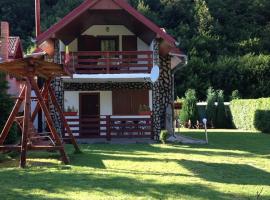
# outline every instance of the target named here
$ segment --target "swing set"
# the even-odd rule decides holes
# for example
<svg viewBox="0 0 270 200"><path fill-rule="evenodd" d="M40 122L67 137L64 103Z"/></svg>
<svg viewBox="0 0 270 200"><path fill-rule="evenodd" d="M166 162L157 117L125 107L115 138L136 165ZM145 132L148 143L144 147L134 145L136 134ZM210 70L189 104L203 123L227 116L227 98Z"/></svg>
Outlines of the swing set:
<svg viewBox="0 0 270 200"><path fill-rule="evenodd" d="M20 162L19 166L23 168L26 166L27 151L44 150L55 150L59 151L63 163L67 164L69 163L69 159L65 151L63 142L59 134L56 129L50 112L49 105L51 103L60 117L62 123L74 147L76 152L80 152L79 147L74 137L60 106L57 101L54 90L51 86L51 82L54 78L62 76L70 76L70 73L61 65L45 61L43 57L35 57L31 56L26 58L12 61L8 61L0 64L0 71L2 71L20 78L24 81L24 85L8 118L0 136L0 151L20 151ZM21 128L22 135L20 143L15 145L6 145L5 141L14 122ZM43 112L45 116L49 131L46 133L38 133L33 124L34 121L39 111ZM33 89L38 103L35 107L33 112L31 112L31 93ZM38 76L46 80L44 86L41 88L38 87L36 79ZM23 105L23 116L18 116L20 109Z"/></svg>

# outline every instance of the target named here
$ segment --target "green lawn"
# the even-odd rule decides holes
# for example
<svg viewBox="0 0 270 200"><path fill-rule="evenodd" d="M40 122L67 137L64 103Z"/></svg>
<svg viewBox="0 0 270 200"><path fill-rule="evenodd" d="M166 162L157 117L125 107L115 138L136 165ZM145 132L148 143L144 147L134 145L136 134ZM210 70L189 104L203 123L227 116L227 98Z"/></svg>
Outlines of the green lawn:
<svg viewBox="0 0 270 200"><path fill-rule="evenodd" d="M211 199L215 200L236 199L270 199L270 135L256 133L223 131L209 132L210 145L162 145L158 144L150 145L137 144L131 145L82 145L83 154L73 154L71 146L67 146L72 165L64 166L57 159L59 154L51 153L32 153L26 169L17 169L18 160L11 160L0 163L0 200L13 199L19 200L26 199L42 200L83 199L93 200L98 199L176 199ZM204 133L186 131L186 135L202 138Z"/></svg>

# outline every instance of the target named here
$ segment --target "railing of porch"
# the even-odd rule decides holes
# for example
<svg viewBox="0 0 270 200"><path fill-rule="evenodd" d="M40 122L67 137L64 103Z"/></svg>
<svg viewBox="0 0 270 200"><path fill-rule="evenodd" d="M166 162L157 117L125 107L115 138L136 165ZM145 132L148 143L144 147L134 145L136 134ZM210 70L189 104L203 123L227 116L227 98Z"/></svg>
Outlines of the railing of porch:
<svg viewBox="0 0 270 200"><path fill-rule="evenodd" d="M69 69L75 73L80 74L112 74L135 73L150 73L153 66L153 51L108 51L104 52L96 51L80 51L78 52L72 52L69 54L69 58L65 57L67 56L63 51L61 54L61 62L66 64Z"/></svg>
<svg viewBox="0 0 270 200"><path fill-rule="evenodd" d="M67 117L68 122L71 126L74 135L80 137L85 138L89 138L93 137L98 138L107 138L108 141L112 138L140 137L144 137L153 138L153 129L152 116L148 115L142 116L141 115L135 116L120 116L103 115L99 116L91 116L84 118L80 119L79 116L73 116Z"/></svg>

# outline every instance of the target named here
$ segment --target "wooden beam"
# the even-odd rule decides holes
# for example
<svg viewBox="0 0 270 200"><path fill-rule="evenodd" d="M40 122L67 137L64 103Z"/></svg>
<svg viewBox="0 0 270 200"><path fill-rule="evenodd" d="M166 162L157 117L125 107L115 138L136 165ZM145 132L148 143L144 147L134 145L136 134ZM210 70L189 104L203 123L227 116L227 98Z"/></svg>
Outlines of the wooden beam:
<svg viewBox="0 0 270 200"><path fill-rule="evenodd" d="M41 90L41 94L44 100L46 101L48 97L48 88L46 87L48 87L45 83L43 87ZM31 120L33 123L37 115L40 110L40 105L38 102L33 112L31 118Z"/></svg>
<svg viewBox="0 0 270 200"><path fill-rule="evenodd" d="M59 150L61 155L62 161L66 164L70 163L69 162L69 160L65 152L64 147L60 138L54 126L54 124L49 111L41 94L39 90L38 86L33 77L29 77L30 82L33 89L38 99L39 105L40 103L41 108L43 111L47 120L47 123L51 132L52 137L54 138L57 146L62 146L61 150L60 148Z"/></svg>
<svg viewBox="0 0 270 200"><path fill-rule="evenodd" d="M17 115L21 105L24 99L25 93L25 84L14 106L12 111L11 112L7 121L1 133L0 138L0 145L3 145L4 142L13 123Z"/></svg>
<svg viewBox="0 0 270 200"><path fill-rule="evenodd" d="M26 159L27 145L29 133L29 126L31 111L31 86L29 80L26 80L25 98L24 113L24 117L22 134L21 145L20 165L21 168L24 168L26 164Z"/></svg>
<svg viewBox="0 0 270 200"><path fill-rule="evenodd" d="M57 112L58 112L65 129L66 129L67 132L75 149L76 152L80 152L79 146L78 145L76 141L68 124L66 119L60 106L58 103L53 90L49 84L48 89L49 93L53 104L57 110Z"/></svg>

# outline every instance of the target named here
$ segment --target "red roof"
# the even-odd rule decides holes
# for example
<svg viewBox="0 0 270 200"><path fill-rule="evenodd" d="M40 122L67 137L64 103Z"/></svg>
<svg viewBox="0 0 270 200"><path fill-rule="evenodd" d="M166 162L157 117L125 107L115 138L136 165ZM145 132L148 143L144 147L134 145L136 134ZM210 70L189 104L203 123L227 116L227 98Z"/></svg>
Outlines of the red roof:
<svg viewBox="0 0 270 200"><path fill-rule="evenodd" d="M43 42L54 35L56 32L60 30L79 16L90 8L96 5L101 0L85 0L83 3L72 11L61 20L46 31L41 34L37 37L37 41L39 44ZM121 8L127 12L147 27L153 32L157 34L155 35L162 38L166 41L173 46L175 46L175 40L173 37L166 33L162 30L155 24L144 16L131 6L124 0L111 0Z"/></svg>
<svg viewBox="0 0 270 200"><path fill-rule="evenodd" d="M9 37L9 41L8 50L9 59L18 59L23 57L23 51L20 39L19 37Z"/></svg>

